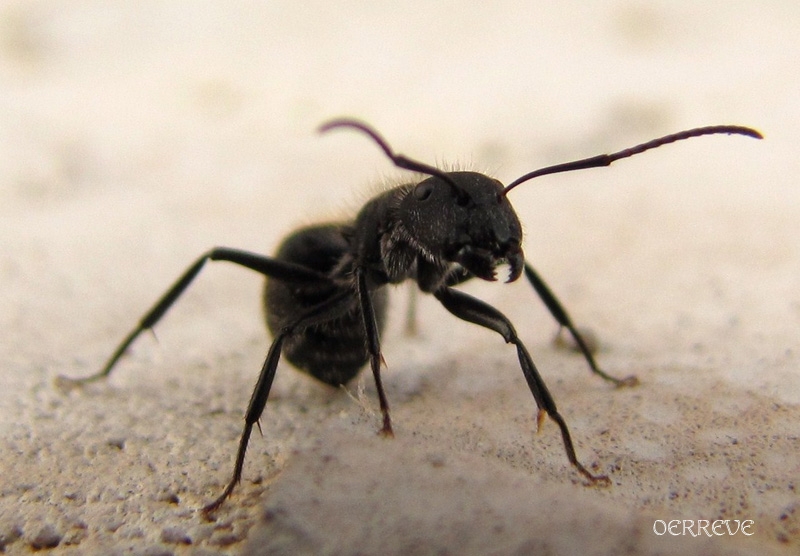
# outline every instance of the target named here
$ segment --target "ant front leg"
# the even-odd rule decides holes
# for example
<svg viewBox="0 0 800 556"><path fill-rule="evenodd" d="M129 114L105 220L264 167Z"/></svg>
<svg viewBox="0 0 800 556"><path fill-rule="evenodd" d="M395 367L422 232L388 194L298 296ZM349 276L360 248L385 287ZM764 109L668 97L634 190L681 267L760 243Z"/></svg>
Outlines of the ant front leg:
<svg viewBox="0 0 800 556"><path fill-rule="evenodd" d="M141 333L152 328L188 287L200 272L207 261L228 261L253 270L274 279L305 283L314 282L329 282L328 277L305 267L241 250L217 247L211 250L197 259L141 319L137 326L126 336L109 358L103 368L97 373L88 377L75 379L59 376L59 383L66 386L86 383L100 379L109 375L116 364L128 348Z"/></svg>
<svg viewBox="0 0 800 556"><path fill-rule="evenodd" d="M447 287L442 287L433 294L450 313L463 320L474 323L499 333L507 343L514 344L517 349L520 366L539 409L538 424L540 425L545 413L558 425L567 457L571 464L592 483L602 482L607 484L610 480L604 475L594 475L578 461L569 430L565 421L558 411L554 399L548 390L531 357L519 338L513 326L505 316L492 306L463 292Z"/></svg>
<svg viewBox="0 0 800 556"><path fill-rule="evenodd" d="M524 268L526 277L559 325L566 328L570 333L590 367L591 371L618 387L634 386L639 383L638 378L634 375L621 379L611 376L599 368L585 340L575 327L566 311L550 289L530 264L526 263Z"/></svg>

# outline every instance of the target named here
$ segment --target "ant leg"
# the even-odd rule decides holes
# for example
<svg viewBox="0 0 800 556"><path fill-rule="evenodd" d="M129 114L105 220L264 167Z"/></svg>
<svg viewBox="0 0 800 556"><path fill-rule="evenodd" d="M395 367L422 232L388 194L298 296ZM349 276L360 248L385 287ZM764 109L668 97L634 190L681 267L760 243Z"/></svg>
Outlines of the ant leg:
<svg viewBox="0 0 800 556"><path fill-rule="evenodd" d="M388 403L383 387L380 375L381 364L385 362L381 353L378 330L372 302L366 283L366 278L363 269L356 269L358 294L370 358L370 364L378 394L380 407L383 418L383 425L378 434L390 437L394 436L390 419Z"/></svg>
<svg viewBox="0 0 800 556"><path fill-rule="evenodd" d="M259 375L245 414L245 423L236 456L233 473L229 482L221 495L202 509L203 513L207 515L218 509L229 496L241 479L245 456L253 426L257 424L263 413L275 374L280 357L282 344L285 338L295 332L312 325L332 320L343 315L353 309L354 302L353 291L348 289L319 304L303 314L289 325L285 327L275 336Z"/></svg>
<svg viewBox="0 0 800 556"><path fill-rule="evenodd" d="M219 508L232 492L235 487L240 481L246 452L253 426L257 422L263 412L275 374L285 333L281 333L274 340L263 365L255 388L252 395L245 418L245 425L240 439L232 477L221 495L212 502L203 507L202 512L207 515Z"/></svg>
<svg viewBox="0 0 800 556"><path fill-rule="evenodd" d="M474 323L499 333L507 343L512 343L516 347L521 368L539 409L538 422L540 426L545 413L558 425L567 457L570 463L585 477L592 483L602 482L607 484L610 480L604 475L594 475L578 461L570 434L566 422L560 414L553 399L527 350L519 339L513 326L505 316L492 306L476 298L454 289L442 287L433 294L450 313L463 320Z"/></svg>
<svg viewBox="0 0 800 556"><path fill-rule="evenodd" d="M137 337L144 331L152 328L187 288L200 272L207 261L228 261L245 267L275 279L296 282L321 282L330 280L325 275L299 265L278 260L242 250L217 247L199 257L141 319L137 326L127 335L112 354L102 369L97 373L84 378L75 379L59 376L59 383L63 385L81 384L97 380L108 376L118 361Z"/></svg>
<svg viewBox="0 0 800 556"><path fill-rule="evenodd" d="M586 342L573 324L565 309L542 279L530 265L525 263L525 273L526 277L559 325L568 329L590 367L591 371L618 387L634 386L639 383L638 378L634 375L621 379L611 376L599 368Z"/></svg>

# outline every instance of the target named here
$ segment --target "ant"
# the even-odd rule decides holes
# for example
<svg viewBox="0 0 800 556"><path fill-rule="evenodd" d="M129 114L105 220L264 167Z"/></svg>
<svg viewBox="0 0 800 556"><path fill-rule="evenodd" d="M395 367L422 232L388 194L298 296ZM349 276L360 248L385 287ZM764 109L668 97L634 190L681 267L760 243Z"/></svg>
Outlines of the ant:
<svg viewBox="0 0 800 556"><path fill-rule="evenodd" d="M512 189L531 179L549 174L606 166L614 162L669 143L703 135L732 134L763 138L755 129L732 125L701 127L669 135L624 150L547 167L523 175L506 186L485 174L465 171L445 171L393 152L388 143L371 127L354 119L335 119L319 127L320 133L341 128L351 128L368 136L397 167L429 176L385 191L368 201L351 221L315 225L296 230L283 241L274 257L223 247L214 248L199 257L141 319L111 355L101 372L81 379L60 378L67 384L81 384L107 377L128 348L142 332L153 328L209 261L227 261L253 270L267 277L263 300L267 325L274 337L249 402L232 475L222 494L202 509L205 515L219 508L240 481L249 439L264 410L281 354L298 369L331 386L349 383L368 362L375 381L382 417L381 435L393 436L388 404L380 376L383 360L379 339L386 319L387 293L384 286L413 279L422 292L432 294L452 315L496 332L516 348L521 369L537 406L537 426L548 416L558 425L568 461L592 484L610 482L607 476L593 474L578 460L567 424L511 322L496 308L453 287L474 278L495 282L498 265L509 265L508 283L517 280L523 273L561 328L567 328L593 373L618 387L638 384L637 377L615 378L598 367L591 350L554 294L523 256L521 224L507 196Z"/></svg>

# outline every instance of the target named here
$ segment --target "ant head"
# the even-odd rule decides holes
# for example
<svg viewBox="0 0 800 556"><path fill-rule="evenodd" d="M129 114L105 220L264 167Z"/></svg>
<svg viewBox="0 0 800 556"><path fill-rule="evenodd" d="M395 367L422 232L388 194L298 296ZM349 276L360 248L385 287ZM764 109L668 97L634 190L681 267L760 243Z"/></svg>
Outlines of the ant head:
<svg viewBox="0 0 800 556"><path fill-rule="evenodd" d="M506 262L510 268L508 281L516 280L523 270L524 256L521 248L522 230L518 217L506 197L502 195L503 185L497 180L476 172L448 172L448 183L437 176L432 176L410 187L409 191L401 200L396 215L398 220L409 237L410 242L432 258L459 264L474 275L485 280L496 280L496 267ZM460 203L453 194L451 182L462 192L466 201Z"/></svg>
<svg viewBox="0 0 800 556"><path fill-rule="evenodd" d="M320 127L321 132L344 127L352 128L368 135L397 167L429 175L430 177L414 185L401 200L396 215L407 236L407 240L432 260L441 260L459 264L475 275L486 280L496 280L496 267L503 263L510 264L509 282L515 280L521 275L524 259L521 247L522 231L518 218L504 194L503 184L489 177L475 172L447 172L395 153L388 144L374 129L357 120L342 119L329 122Z"/></svg>

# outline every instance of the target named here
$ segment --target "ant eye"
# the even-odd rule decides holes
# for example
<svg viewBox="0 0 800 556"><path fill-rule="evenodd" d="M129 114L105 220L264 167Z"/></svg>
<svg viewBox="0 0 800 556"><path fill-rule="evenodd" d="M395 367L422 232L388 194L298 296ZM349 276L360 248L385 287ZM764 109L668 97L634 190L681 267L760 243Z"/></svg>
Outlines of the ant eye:
<svg viewBox="0 0 800 556"><path fill-rule="evenodd" d="M429 198L432 192L433 187L431 183L426 182L422 182L415 187L414 191L414 195L417 200L423 201Z"/></svg>

